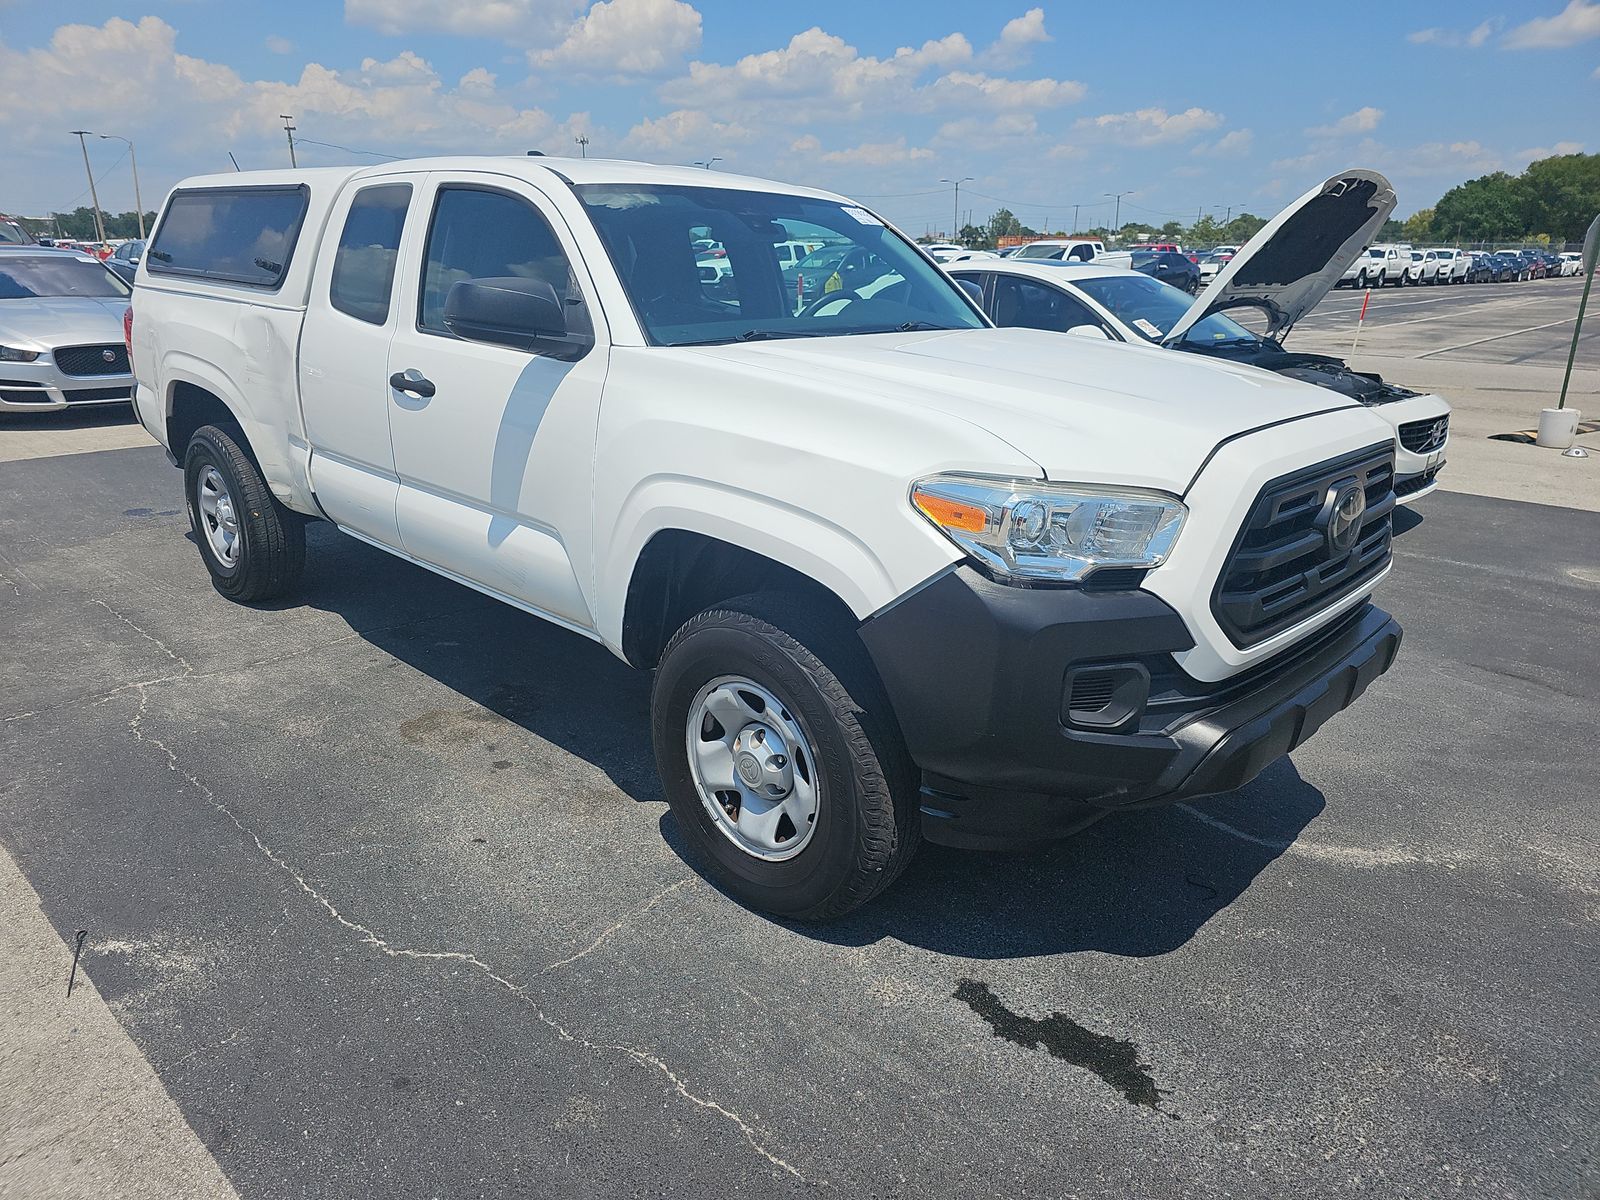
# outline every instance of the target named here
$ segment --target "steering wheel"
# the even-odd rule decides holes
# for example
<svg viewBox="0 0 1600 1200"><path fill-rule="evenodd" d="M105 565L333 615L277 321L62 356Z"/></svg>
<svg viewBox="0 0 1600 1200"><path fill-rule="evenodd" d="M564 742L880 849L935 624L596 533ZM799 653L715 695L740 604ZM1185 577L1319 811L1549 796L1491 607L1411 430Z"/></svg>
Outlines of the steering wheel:
<svg viewBox="0 0 1600 1200"><path fill-rule="evenodd" d="M855 289L844 288L825 293L801 309L797 317L808 318L816 315L824 305L842 300L852 302L866 299Z"/></svg>

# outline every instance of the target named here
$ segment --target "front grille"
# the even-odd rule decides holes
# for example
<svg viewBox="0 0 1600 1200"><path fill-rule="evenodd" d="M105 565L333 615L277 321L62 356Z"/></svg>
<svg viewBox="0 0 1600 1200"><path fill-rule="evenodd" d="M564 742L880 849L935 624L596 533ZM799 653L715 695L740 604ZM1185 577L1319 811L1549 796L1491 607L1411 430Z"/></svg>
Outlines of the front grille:
<svg viewBox="0 0 1600 1200"><path fill-rule="evenodd" d="M130 372L127 350L123 344L104 344L61 347L52 351L55 362L63 374L74 376L122 375ZM105 352L110 352L112 356L108 362Z"/></svg>
<svg viewBox="0 0 1600 1200"><path fill-rule="evenodd" d="M67 403L93 403L120 400L129 400L131 389L126 385L113 387L69 389L63 390Z"/></svg>
<svg viewBox="0 0 1600 1200"><path fill-rule="evenodd" d="M1392 444L1382 444L1273 480L1266 485L1252 507L1213 592L1211 609L1234 645L1244 648L1260 643L1356 591L1377 577L1390 560L1392 511L1394 507ZM1337 497L1353 486L1362 489L1366 504L1351 546L1337 550L1328 532Z"/></svg>
<svg viewBox="0 0 1600 1200"><path fill-rule="evenodd" d="M1401 445L1410 452L1421 454L1431 453L1444 445L1448 436L1449 416L1403 423L1399 427L1398 432Z"/></svg>

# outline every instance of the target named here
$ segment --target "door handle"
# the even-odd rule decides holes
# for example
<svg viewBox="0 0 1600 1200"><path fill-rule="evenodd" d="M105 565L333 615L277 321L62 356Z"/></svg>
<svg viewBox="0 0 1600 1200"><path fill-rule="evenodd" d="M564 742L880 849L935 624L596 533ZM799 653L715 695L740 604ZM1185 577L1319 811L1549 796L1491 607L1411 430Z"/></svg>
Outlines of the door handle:
<svg viewBox="0 0 1600 1200"><path fill-rule="evenodd" d="M432 398L436 391L435 385L415 369L409 369L404 372L398 372L391 375L389 379L390 386L396 390L411 393L423 398Z"/></svg>

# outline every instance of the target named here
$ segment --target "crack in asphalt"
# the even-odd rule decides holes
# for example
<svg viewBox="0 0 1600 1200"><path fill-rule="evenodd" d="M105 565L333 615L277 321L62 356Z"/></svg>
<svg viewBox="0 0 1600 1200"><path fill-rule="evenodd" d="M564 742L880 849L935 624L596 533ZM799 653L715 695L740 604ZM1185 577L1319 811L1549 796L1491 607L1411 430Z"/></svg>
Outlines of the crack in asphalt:
<svg viewBox="0 0 1600 1200"><path fill-rule="evenodd" d="M558 1038L595 1054L614 1053L661 1074L678 1096L693 1105L719 1116L736 1126L754 1152L773 1167L805 1183L805 1176L793 1165L766 1146L755 1127L735 1110L691 1090L688 1081L655 1054L619 1043L597 1042L572 1031L542 1010L527 987L511 979L471 952L398 948L363 923L348 918L299 871L271 847L205 784L181 766L177 755L166 743L143 728L148 709L148 691L151 686L196 677L194 667L181 655L104 602L92 601L161 648L167 656L185 669L181 674L149 681L125 683L102 698L106 700L129 689L138 695L138 707L127 725L135 740L155 747L165 756L168 769L192 786L218 812L255 845L260 854L289 876L300 890L346 930L358 935L359 941L392 959L457 963L473 969L517 999ZM691 881L689 876L667 887L601 933L584 950L542 968L542 975L592 954L628 922L654 909L661 901Z"/></svg>

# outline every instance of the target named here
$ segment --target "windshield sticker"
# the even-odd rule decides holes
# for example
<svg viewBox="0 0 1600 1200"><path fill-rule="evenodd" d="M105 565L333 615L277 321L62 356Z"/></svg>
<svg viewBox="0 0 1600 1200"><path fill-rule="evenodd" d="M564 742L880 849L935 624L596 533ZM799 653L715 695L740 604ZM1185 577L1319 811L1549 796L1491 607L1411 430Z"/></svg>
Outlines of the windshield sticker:
<svg viewBox="0 0 1600 1200"><path fill-rule="evenodd" d="M1161 336L1161 332L1160 328L1150 321L1144 318L1136 318L1132 323L1142 332L1147 336L1151 338L1157 338Z"/></svg>
<svg viewBox="0 0 1600 1200"><path fill-rule="evenodd" d="M883 223L872 214L862 209L854 207L844 207L843 211L858 222L864 225L878 226Z"/></svg>

